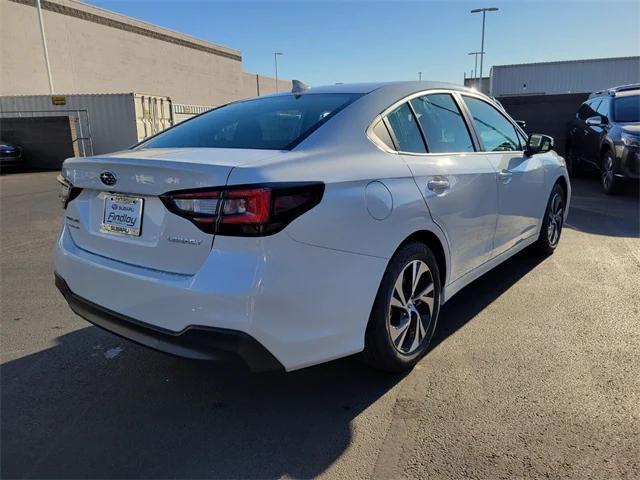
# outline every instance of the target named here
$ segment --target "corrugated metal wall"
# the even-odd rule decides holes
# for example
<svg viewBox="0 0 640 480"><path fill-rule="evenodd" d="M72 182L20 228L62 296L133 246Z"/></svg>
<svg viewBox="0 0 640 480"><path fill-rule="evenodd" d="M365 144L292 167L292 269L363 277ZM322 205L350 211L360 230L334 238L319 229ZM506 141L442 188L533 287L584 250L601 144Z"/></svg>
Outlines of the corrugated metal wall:
<svg viewBox="0 0 640 480"><path fill-rule="evenodd" d="M173 103L172 106L173 118L174 124L176 124L200 114L215 108L216 107L210 106L197 105L179 104Z"/></svg>
<svg viewBox="0 0 640 480"><path fill-rule="evenodd" d="M498 97L510 95L531 95L546 94L587 93L620 85L640 82L640 56L602 59L527 64L494 66L491 73L491 95Z"/></svg>
<svg viewBox="0 0 640 480"><path fill-rule="evenodd" d="M61 103L64 97L64 104L54 105L51 95L14 96L0 97L0 131L2 118L23 117L36 117L57 115L67 115L77 118L76 136L87 140L80 142L79 150L81 155L102 154L124 149L136 143L146 135L150 135L171 125L170 98L130 93L123 94L85 94L56 96Z"/></svg>
<svg viewBox="0 0 640 480"><path fill-rule="evenodd" d="M526 121L525 133L542 133L554 137L554 150L561 155L565 155L567 124L576 114L582 102L589 96L586 92L578 94L538 95L496 97L512 118Z"/></svg>

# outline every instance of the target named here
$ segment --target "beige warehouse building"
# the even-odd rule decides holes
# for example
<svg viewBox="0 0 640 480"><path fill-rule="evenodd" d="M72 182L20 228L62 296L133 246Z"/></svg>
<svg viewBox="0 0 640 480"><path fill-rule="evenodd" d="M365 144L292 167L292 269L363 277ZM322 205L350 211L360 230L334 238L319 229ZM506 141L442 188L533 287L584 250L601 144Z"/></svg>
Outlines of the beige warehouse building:
<svg viewBox="0 0 640 480"><path fill-rule="evenodd" d="M56 94L137 92L168 97L175 103L212 106L275 91L275 79L242 71L242 53L237 50L192 37L73 0L41 0L42 11L54 90ZM40 28L35 0L0 0L0 96L50 94L49 83ZM291 89L290 81L279 81L279 90Z"/></svg>

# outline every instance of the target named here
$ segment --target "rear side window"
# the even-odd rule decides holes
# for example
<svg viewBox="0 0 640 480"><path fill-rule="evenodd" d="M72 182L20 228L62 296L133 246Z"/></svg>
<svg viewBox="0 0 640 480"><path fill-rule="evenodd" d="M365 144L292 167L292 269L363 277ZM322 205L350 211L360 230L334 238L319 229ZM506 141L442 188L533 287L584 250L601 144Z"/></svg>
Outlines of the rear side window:
<svg viewBox="0 0 640 480"><path fill-rule="evenodd" d="M304 94L299 96L287 95L260 98L233 103L211 111L176 126L142 144L139 148L171 148L192 147L284 150L292 148L303 139L338 112L361 96L361 94Z"/></svg>
<svg viewBox="0 0 640 480"><path fill-rule="evenodd" d="M481 141L484 151L492 152L505 151L515 151L520 150L520 143L514 126L506 117L495 108L486 102L472 97L465 96L464 100L473 118L474 124Z"/></svg>
<svg viewBox="0 0 640 480"><path fill-rule="evenodd" d="M432 94L413 99L411 102L426 139L428 149L430 153L461 152L474 152L474 146L462 115L451 95L447 94Z"/></svg>
<svg viewBox="0 0 640 480"><path fill-rule="evenodd" d="M384 143L386 144L386 146L392 150L395 150L396 148L391 137L389 132L383 120L380 120L373 129L374 134Z"/></svg>
<svg viewBox="0 0 640 480"><path fill-rule="evenodd" d="M414 116L408 104L404 103L390 113L386 117L395 139L396 146L398 151L418 153L426 153L426 148Z"/></svg>
<svg viewBox="0 0 640 480"><path fill-rule="evenodd" d="M640 122L640 95L634 95L632 96L627 96L616 98L614 102L614 120L617 122Z"/></svg>

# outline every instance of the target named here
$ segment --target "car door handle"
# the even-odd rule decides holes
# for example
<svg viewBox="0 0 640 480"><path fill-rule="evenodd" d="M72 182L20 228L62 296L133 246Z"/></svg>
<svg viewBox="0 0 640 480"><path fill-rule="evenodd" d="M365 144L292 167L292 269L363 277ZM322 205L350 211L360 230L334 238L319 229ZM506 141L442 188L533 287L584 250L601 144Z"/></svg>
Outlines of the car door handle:
<svg viewBox="0 0 640 480"><path fill-rule="evenodd" d="M498 172L498 177L503 184L506 184L510 182L514 173L504 169Z"/></svg>
<svg viewBox="0 0 640 480"><path fill-rule="evenodd" d="M450 183L448 179L444 178L435 179L429 180L427 184L427 188L435 193L441 193L450 188Z"/></svg>
<svg viewBox="0 0 640 480"><path fill-rule="evenodd" d="M588 130L584 130L583 132L586 137L589 133L589 131Z"/></svg>

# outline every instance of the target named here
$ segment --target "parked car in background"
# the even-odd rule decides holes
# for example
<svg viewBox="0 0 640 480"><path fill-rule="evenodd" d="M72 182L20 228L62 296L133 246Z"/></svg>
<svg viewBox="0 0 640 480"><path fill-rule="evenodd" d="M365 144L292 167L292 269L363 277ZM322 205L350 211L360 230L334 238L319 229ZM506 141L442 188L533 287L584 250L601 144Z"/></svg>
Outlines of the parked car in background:
<svg viewBox="0 0 640 480"><path fill-rule="evenodd" d="M568 124L567 141L567 164L571 173L590 166L596 168L600 171L602 186L606 194L614 194L624 179L640 179L640 84L617 87L593 93L580 107L574 119Z"/></svg>
<svg viewBox="0 0 640 480"><path fill-rule="evenodd" d="M13 168L22 165L23 159L23 155L22 148L7 142L0 140L0 170L3 170L7 168Z"/></svg>
<svg viewBox="0 0 640 480"><path fill-rule="evenodd" d="M558 246L571 192L564 160L551 150L552 138L542 135L526 136L515 122L488 97L463 87L427 82L403 82L384 84L335 85L294 91L232 103L176 125L130 150L89 158L65 160L61 174L64 220L55 255L56 284L74 311L96 325L153 348L193 358L214 359L237 354L254 370L280 369L293 370L360 352L368 362L389 372L411 368L425 353L435 329L440 306L475 279L531 244L548 255Z"/></svg>

